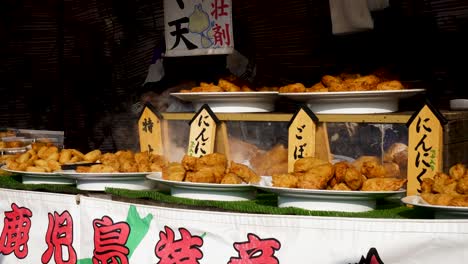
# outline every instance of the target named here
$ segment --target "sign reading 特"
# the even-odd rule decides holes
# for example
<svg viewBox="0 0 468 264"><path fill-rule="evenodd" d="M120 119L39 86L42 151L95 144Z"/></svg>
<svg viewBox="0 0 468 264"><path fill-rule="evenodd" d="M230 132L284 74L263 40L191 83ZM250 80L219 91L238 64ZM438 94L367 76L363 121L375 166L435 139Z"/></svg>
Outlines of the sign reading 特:
<svg viewBox="0 0 468 264"><path fill-rule="evenodd" d="M190 130L188 148L187 153L189 156L198 157L213 153L215 145L216 129L219 122L216 116L209 107L208 105L203 105L190 122Z"/></svg>
<svg viewBox="0 0 468 264"><path fill-rule="evenodd" d="M294 166L295 161L301 158L308 157L314 157L316 149L316 124L318 121L317 117L315 116L309 108L305 106L301 106L297 112L295 113L290 122L288 128L288 172L293 172Z"/></svg>
<svg viewBox="0 0 468 264"><path fill-rule="evenodd" d="M141 113L138 122L138 128L140 148L140 152L148 151L155 154L161 155L163 154L162 133L162 127L161 125L162 119L159 113L150 105L146 104Z"/></svg>
<svg viewBox="0 0 468 264"><path fill-rule="evenodd" d="M443 166L442 162L443 138L443 126L446 122L445 118L434 108L432 107L430 103L427 103L411 117L407 124L408 128L408 176L407 195L414 195L421 192L421 183L424 178L432 178L438 172L442 170Z"/></svg>

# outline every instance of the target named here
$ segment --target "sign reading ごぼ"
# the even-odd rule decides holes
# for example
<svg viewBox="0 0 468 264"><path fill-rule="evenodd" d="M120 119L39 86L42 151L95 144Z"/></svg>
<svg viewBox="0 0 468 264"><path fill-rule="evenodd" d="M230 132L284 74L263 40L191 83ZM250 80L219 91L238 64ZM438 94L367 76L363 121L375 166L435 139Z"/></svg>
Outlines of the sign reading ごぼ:
<svg viewBox="0 0 468 264"><path fill-rule="evenodd" d="M164 56L188 56L218 54L229 54L233 52L234 43L233 39L232 20L232 5L231 0L196 0L192 1L184 0L164 0L164 7L166 52Z"/></svg>

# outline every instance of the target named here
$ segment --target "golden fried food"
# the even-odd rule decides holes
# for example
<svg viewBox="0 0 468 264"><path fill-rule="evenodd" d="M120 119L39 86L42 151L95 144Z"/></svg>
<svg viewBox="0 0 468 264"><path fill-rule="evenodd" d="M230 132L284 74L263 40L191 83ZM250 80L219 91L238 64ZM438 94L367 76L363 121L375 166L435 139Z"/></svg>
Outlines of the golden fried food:
<svg viewBox="0 0 468 264"><path fill-rule="evenodd" d="M328 181L333 177L333 166L328 163L324 163L326 164L321 164L314 167L310 169L303 173L298 174L298 181L297 185L299 188L310 189L326 189Z"/></svg>
<svg viewBox="0 0 468 264"><path fill-rule="evenodd" d="M254 90L249 87L245 85L244 84L241 88L241 91L244 92L253 92Z"/></svg>
<svg viewBox="0 0 468 264"><path fill-rule="evenodd" d="M361 156L353 162L352 165L359 170L361 170L363 166L363 163L366 162L372 161L373 162L380 163L380 159L378 157L374 156Z"/></svg>
<svg viewBox="0 0 468 264"><path fill-rule="evenodd" d="M62 149L59 156L59 161L62 165L63 164L69 163L72 157L72 151L69 149Z"/></svg>
<svg viewBox="0 0 468 264"><path fill-rule="evenodd" d="M365 161L362 165L361 169L361 173L368 178L379 178L386 177L386 172L384 166L380 165L380 163L375 161Z"/></svg>
<svg viewBox="0 0 468 264"><path fill-rule="evenodd" d="M206 155L199 158L198 159L195 166L195 171L200 171L204 169L209 168L211 171L215 179L214 183L219 183L222 179L226 171L227 163L227 159L225 155L224 154L216 153L213 153Z"/></svg>
<svg viewBox="0 0 468 264"><path fill-rule="evenodd" d="M425 193L421 193L421 198L425 201L430 204L448 206L451 202L454 197L448 194L443 194Z"/></svg>
<svg viewBox="0 0 468 264"><path fill-rule="evenodd" d="M459 163L457 164L456 164L449 169L449 174L452 179L457 180L461 179L466 173L467 172L466 168L463 164Z"/></svg>
<svg viewBox="0 0 468 264"><path fill-rule="evenodd" d="M288 157L288 153L287 149L282 144L278 144L268 151L264 152L256 152L258 153L249 160L255 172L259 175L270 175L274 174L287 173L288 168L287 163Z"/></svg>
<svg viewBox="0 0 468 264"><path fill-rule="evenodd" d="M206 183L219 183L216 178L214 173L211 169L210 167L202 167L200 170L196 171L187 171L185 181L191 182Z"/></svg>
<svg viewBox="0 0 468 264"><path fill-rule="evenodd" d="M312 87L308 88L305 89L305 92L328 92L328 88L324 86L321 82L314 84Z"/></svg>
<svg viewBox="0 0 468 264"><path fill-rule="evenodd" d="M459 179L456 185L456 191L461 194L468 195L468 177L465 176L465 177Z"/></svg>
<svg viewBox="0 0 468 264"><path fill-rule="evenodd" d="M353 79L350 79L343 82L345 86L346 86L348 91L364 91L375 90L377 86L377 85L380 81L380 79L374 75L368 75L366 76L365 76Z"/></svg>
<svg viewBox="0 0 468 264"><path fill-rule="evenodd" d="M430 178L425 178L422 180L421 187L421 192L424 193L431 193L432 191L432 187L434 183L434 180Z"/></svg>
<svg viewBox="0 0 468 264"><path fill-rule="evenodd" d="M90 171L90 167L86 166L77 166L75 170L78 173L88 173Z"/></svg>
<svg viewBox="0 0 468 264"><path fill-rule="evenodd" d="M177 181L183 181L185 178L185 174L186 172L182 164L175 162L170 162L167 167L163 168L162 173L162 178L166 180Z"/></svg>
<svg viewBox="0 0 468 264"><path fill-rule="evenodd" d="M362 187L364 180L364 179L361 174L357 169L353 167L349 167L346 171L344 178L344 181L347 186L352 190L358 190Z"/></svg>
<svg viewBox="0 0 468 264"><path fill-rule="evenodd" d="M400 169L399 165L393 162L385 162L384 161L383 166L385 173L385 177L390 178L396 178L400 177Z"/></svg>
<svg viewBox="0 0 468 264"><path fill-rule="evenodd" d="M468 196L464 196L460 197L453 197L453 198L449 203L448 205L451 206L461 206L465 207L468 206Z"/></svg>
<svg viewBox="0 0 468 264"><path fill-rule="evenodd" d="M98 149L96 150L91 151L84 155L83 159L87 162L95 162L99 159L101 155L101 151Z"/></svg>
<svg viewBox="0 0 468 264"><path fill-rule="evenodd" d="M218 84L218 86L224 90L224 91L229 92L237 92L241 91L241 88L238 86L228 81L223 79L219 79Z"/></svg>
<svg viewBox="0 0 468 264"><path fill-rule="evenodd" d="M328 164L328 162L326 161L324 161L314 157L305 157L307 158L302 158L295 161L294 166L294 172L305 172L315 168L321 165Z"/></svg>
<svg viewBox="0 0 468 264"><path fill-rule="evenodd" d="M349 187L344 183L340 183L338 184L337 184L330 189L332 190L347 191L351 191L350 187Z"/></svg>
<svg viewBox="0 0 468 264"><path fill-rule="evenodd" d="M361 189L363 191L396 191L402 188L407 181L406 179L388 178L371 178L373 179L369 179L365 180Z"/></svg>
<svg viewBox="0 0 468 264"><path fill-rule="evenodd" d="M234 174L241 178L244 182L249 183L258 183L260 180L260 176L259 176L251 169L245 165L233 162L232 161L229 168L229 172Z"/></svg>
<svg viewBox="0 0 468 264"><path fill-rule="evenodd" d="M272 185L276 187L291 188L295 188L297 187L298 177L295 175L291 173L284 173L282 174L273 174L272 177Z"/></svg>
<svg viewBox="0 0 468 264"><path fill-rule="evenodd" d="M432 186L432 191L436 193L455 194L457 194L455 189L457 184L457 182L448 175L444 173L440 172L435 174L433 178L434 182Z"/></svg>
<svg viewBox="0 0 468 264"><path fill-rule="evenodd" d="M119 161L119 171L122 172L137 172L139 171L139 167L137 163L130 161Z"/></svg>
<svg viewBox="0 0 468 264"><path fill-rule="evenodd" d="M305 92L306 88L305 87L302 83L293 83L295 84L291 84L280 87L279 90L280 93L292 93Z"/></svg>
<svg viewBox="0 0 468 264"><path fill-rule="evenodd" d="M182 160L182 164L185 170L189 170L191 171L195 170L196 164L198 159L199 158L187 155L186 155L185 154Z"/></svg>
<svg viewBox="0 0 468 264"><path fill-rule="evenodd" d="M321 84L322 82L325 87L330 87L334 85L341 84L342 84L342 80L340 78L329 75L324 75L321 79Z"/></svg>
<svg viewBox="0 0 468 264"><path fill-rule="evenodd" d="M101 164L97 164L89 167L89 173L111 173L118 172L120 171L116 170L111 166Z"/></svg>
<svg viewBox="0 0 468 264"><path fill-rule="evenodd" d="M227 173L222 179L220 183L223 184L240 184L244 181L242 179L235 174L233 173Z"/></svg>
<svg viewBox="0 0 468 264"><path fill-rule="evenodd" d="M332 166L334 166L335 178L335 183L338 184L344 182L344 180L346 173L347 169L351 167L349 163L344 161L343 161L336 163Z"/></svg>
<svg viewBox="0 0 468 264"><path fill-rule="evenodd" d="M393 81L388 81L382 82L378 84L377 83L376 90L400 90L404 89L404 87L401 82L400 82L396 80L391 80Z"/></svg>
<svg viewBox="0 0 468 264"><path fill-rule="evenodd" d="M30 172L47 172L46 169L47 168L41 167L31 166L27 166L25 170L25 171Z"/></svg>

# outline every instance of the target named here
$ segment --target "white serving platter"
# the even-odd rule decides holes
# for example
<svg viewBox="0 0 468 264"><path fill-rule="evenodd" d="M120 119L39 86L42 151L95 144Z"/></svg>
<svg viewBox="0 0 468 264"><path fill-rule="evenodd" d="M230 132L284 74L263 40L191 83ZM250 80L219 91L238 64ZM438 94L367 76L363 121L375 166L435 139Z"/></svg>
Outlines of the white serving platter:
<svg viewBox="0 0 468 264"><path fill-rule="evenodd" d="M147 180L145 176L153 172L112 173L78 173L73 170L66 170L59 173L65 177L76 181L77 188L81 190L94 191L104 191L106 187L127 189L134 190L143 190L152 189L154 186L153 182Z"/></svg>
<svg viewBox="0 0 468 264"><path fill-rule="evenodd" d="M438 219L468 219L468 207L452 206L433 205L426 202L421 196L417 195L413 195L411 196L407 196L402 198L401 200L403 203L417 207L428 209L434 211L434 217Z"/></svg>
<svg viewBox="0 0 468 264"><path fill-rule="evenodd" d="M267 176L262 176L262 180L259 184L253 185L258 188L265 191L274 193L278 195L278 207L294 207L316 211L329 211L352 212L364 212L374 210L376 207L376 200L406 193L406 190L392 191L351 191L329 190L322 190L293 188L273 187L271 181L271 177Z"/></svg>
<svg viewBox="0 0 468 264"><path fill-rule="evenodd" d="M224 113L255 112L270 112L274 111L275 102L278 98L278 92L272 91L266 91L262 92L200 92L178 93L171 93L171 95L183 101L192 102L196 112L205 104L209 105L213 112Z"/></svg>
<svg viewBox="0 0 468 264"><path fill-rule="evenodd" d="M173 181L162 179L162 174L151 174L146 176L149 179L161 184L169 186L172 196L191 199L204 200L229 201L242 201L254 199L256 194L255 188L249 184L222 184L200 183L177 181Z"/></svg>
<svg viewBox="0 0 468 264"><path fill-rule="evenodd" d="M49 173L35 172L31 172L11 170L5 167L7 166L5 165L0 168L3 170L12 173L17 174L22 176L22 183L27 184L56 184L73 185L75 184L75 180L64 177L59 173L53 172Z"/></svg>
<svg viewBox="0 0 468 264"><path fill-rule="evenodd" d="M317 114L361 114L384 113L389 113L398 111L398 104L400 99L407 98L425 92L425 89L407 89L405 90L364 91L340 92L317 92L295 93L279 93L279 96L284 96L295 101L305 102L312 111Z"/></svg>

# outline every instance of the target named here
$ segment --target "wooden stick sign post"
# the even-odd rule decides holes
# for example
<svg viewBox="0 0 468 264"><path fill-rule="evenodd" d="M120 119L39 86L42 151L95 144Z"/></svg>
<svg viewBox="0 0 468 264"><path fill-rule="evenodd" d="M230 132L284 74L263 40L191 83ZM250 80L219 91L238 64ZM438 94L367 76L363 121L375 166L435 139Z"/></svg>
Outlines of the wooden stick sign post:
<svg viewBox="0 0 468 264"><path fill-rule="evenodd" d="M146 104L140 114L138 122L138 126L140 149L141 152L148 151L155 154L163 155L162 133L162 129L161 122L162 118L160 114L150 104Z"/></svg>
<svg viewBox="0 0 468 264"><path fill-rule="evenodd" d="M214 152L216 132L219 121L215 114L214 114L207 104L203 105L190 122L190 130L188 148L187 153L189 156L200 157Z"/></svg>
<svg viewBox="0 0 468 264"><path fill-rule="evenodd" d="M421 183L424 178L431 178L443 168L442 160L443 142L443 126L447 121L428 101L424 106L411 117L407 123L408 129L408 174L407 195L414 195L421 192Z"/></svg>
<svg viewBox="0 0 468 264"><path fill-rule="evenodd" d="M295 161L301 158L308 157L315 157L316 148L316 125L318 121L317 117L313 113L307 106L301 106L297 112L293 116L288 126L288 172L293 172L294 166Z"/></svg>

